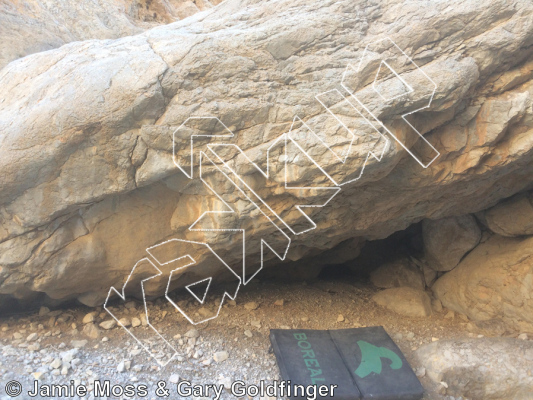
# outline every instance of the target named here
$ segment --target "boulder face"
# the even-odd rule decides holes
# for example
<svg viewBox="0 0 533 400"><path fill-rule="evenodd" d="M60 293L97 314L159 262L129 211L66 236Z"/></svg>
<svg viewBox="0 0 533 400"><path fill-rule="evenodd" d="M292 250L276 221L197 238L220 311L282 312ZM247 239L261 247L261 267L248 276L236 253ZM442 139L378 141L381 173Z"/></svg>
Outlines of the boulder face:
<svg viewBox="0 0 533 400"><path fill-rule="evenodd" d="M452 310L465 314L472 320L478 322L503 322L503 325L524 332L533 332L533 300L531 296L533 289L533 237L523 238L506 238L496 235L477 247L452 271L439 278L433 287L433 291L444 306Z"/></svg>
<svg viewBox="0 0 533 400"><path fill-rule="evenodd" d="M153 26L170 23L192 15L202 10L210 8L221 1L202 0L195 2L187 0L108 0L84 1L54 0L50 1L36 0L5 0L0 3L0 40L3 44L0 50L0 69L12 61L27 55L56 48L70 42L91 39L114 39L139 33Z"/></svg>
<svg viewBox="0 0 533 400"><path fill-rule="evenodd" d="M523 400L530 399L533 391L533 342L508 338L483 338L481 339L441 340L421 347L416 353L417 357L426 370L426 375L434 382L438 384L444 382L447 388L446 392L448 396L462 397L474 400Z"/></svg>
<svg viewBox="0 0 533 400"><path fill-rule="evenodd" d="M435 221L429 220L423 221L422 226L425 251L429 267L437 271L449 271L456 267L465 254L474 248L479 242L481 238L481 231L474 217L470 215L465 215L460 217L452 217L440 219Z"/></svg>
<svg viewBox="0 0 533 400"><path fill-rule="evenodd" d="M386 289L377 293L373 296L373 300L379 305L387 308L401 315L409 317L426 317L432 314L431 298L423 291L418 289L414 289L410 287L398 287L396 288Z"/></svg>
<svg viewBox="0 0 533 400"><path fill-rule="evenodd" d="M533 195L531 194L520 194L502 202L496 206L484 211L481 215L488 228L495 233L508 237L513 237L529 235L533 235Z"/></svg>
<svg viewBox="0 0 533 400"><path fill-rule="evenodd" d="M375 270L371 272L370 277L371 282L377 287L386 289L398 287L409 287L420 290L425 290L425 282L423 273L409 260L405 258L402 258L382 265Z"/></svg>
<svg viewBox="0 0 533 400"><path fill-rule="evenodd" d="M110 286L122 287L137 261L150 255L161 262L160 283L153 280L148 295L162 295L170 277L175 287L218 275L226 266L242 277L244 229L248 278L261 268L291 261L308 260L343 243L384 238L423 219L439 219L480 212L521 191L530 189L533 170L533 62L533 4L529 1L456 1L435 4L431 9L405 5L403 1L270 0L228 0L216 7L183 20L122 39L74 42L60 48L27 56L0 69L0 294L24 300L64 301L75 298L88 305L103 304ZM380 63L367 54L383 54L393 65L415 91L406 93L403 83L379 72ZM389 131L375 129L356 112L356 97ZM191 134L214 134L213 140L200 140L193 153L193 179L189 179ZM431 107L410 116L410 124L426 135L420 140L401 116L428 105L431 97ZM173 239L167 254L147 254L149 247ZM194 250L195 265L184 266L174 261ZM137 268L131 282L150 276L150 268ZM407 52L423 73L401 57L394 44ZM287 157L280 149L282 135L290 131ZM255 168L266 168L267 152L272 170L267 178ZM297 205L327 205L307 209L305 218ZM126 35L136 31L123 18ZM212 147L219 143L239 146L243 154L233 147ZM184 240L212 246L189 245ZM293 143L304 144L302 152ZM198 166L202 159L202 181Z"/></svg>

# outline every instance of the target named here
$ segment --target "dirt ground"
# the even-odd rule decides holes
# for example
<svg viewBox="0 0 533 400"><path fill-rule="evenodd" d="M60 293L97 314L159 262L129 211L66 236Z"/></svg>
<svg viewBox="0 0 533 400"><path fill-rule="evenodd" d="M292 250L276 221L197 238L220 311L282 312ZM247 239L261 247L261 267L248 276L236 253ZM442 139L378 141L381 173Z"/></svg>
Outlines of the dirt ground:
<svg viewBox="0 0 533 400"><path fill-rule="evenodd" d="M463 316L454 315L445 309L426 318L417 319L400 316L373 303L371 296L378 290L368 283L342 276L338 276L305 282L293 283L256 280L241 289L235 303L223 305L219 318L194 327L168 303L159 298L154 304L156 311L152 321L178 351L179 357L161 368L121 326L108 330L100 329L98 339L90 339L84 333L82 320L86 314L96 310L79 306L60 310L7 317L0 319L0 340L2 350L0 354L0 399L9 398L3 388L8 381L17 380L22 384L24 391L18 398L30 398L26 392L33 388L35 377L44 384L73 382L91 387L95 380L110 380L111 384L148 384L148 396L116 396L110 398L159 398L153 394L159 380L167 381L170 396L161 398L213 398L213 396L179 397L174 386L178 379L200 384L228 384L239 379L249 384L258 384L262 380L269 382L281 379L274 355L270 351L269 330L277 328L334 329L382 325L396 342L415 371L420 367L414 356L414 351L421 346L436 340L478 336L487 333L480 331ZM442 386L432 384L427 377L421 376L420 380L426 391L424 399L452 399ZM142 312L141 303L131 304L121 309L128 319L140 318ZM148 325L130 328L138 337L147 338L153 335ZM79 347L67 362L67 368L57 367L60 359L73 347ZM101 307L94 321L96 325L111 318ZM218 352L227 352L228 359L222 361L219 353L218 362L212 358ZM94 399L93 390L85 396L74 396L74 398ZM221 399L237 399L226 390ZM193 328L197 329L198 337L193 339L186 336L197 336L189 331Z"/></svg>

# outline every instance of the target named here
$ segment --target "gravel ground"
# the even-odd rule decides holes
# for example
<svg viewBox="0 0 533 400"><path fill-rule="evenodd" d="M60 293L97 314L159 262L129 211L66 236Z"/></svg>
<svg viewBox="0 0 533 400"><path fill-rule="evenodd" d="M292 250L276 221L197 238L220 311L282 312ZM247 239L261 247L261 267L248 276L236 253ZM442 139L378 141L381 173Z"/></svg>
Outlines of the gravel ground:
<svg viewBox="0 0 533 400"><path fill-rule="evenodd" d="M218 319L196 326L192 325L168 303L159 298L153 304L153 323L178 351L178 357L172 360L164 367L160 367L124 329L110 322L111 329L102 328L111 319L105 310L81 307L49 311L44 307L33 314L0 319L0 399L8 399L5 389L6 382L18 380L24 389L18 399L27 399L36 379L42 384L83 384L89 389L87 395L73 398L95 399L94 381L109 380L111 385L148 385L148 396L136 392L133 396L117 395L109 398L184 399L214 398L213 392L199 396L180 396L176 389L177 382L186 380L196 384L221 384L228 387L238 379L250 386L279 379L279 372L274 355L270 353L269 330L276 328L334 329L382 325L399 346L421 379L426 391L425 399L453 399L444 395L445 389L432 384L414 359L413 353L421 345L445 338L475 337L488 332L481 332L463 316L455 315L445 309L428 318L418 319L402 317L374 304L370 298L377 291L373 286L343 278L297 283L282 283L278 281L256 281L241 289L236 302L225 304ZM125 324L141 325L128 328L142 339L152 340L154 335L143 319L141 303L130 302L114 308L124 319ZM156 396L157 382L164 380L170 396L166 397L161 390ZM155 341L151 348L163 356L168 352ZM237 399L230 391L224 390L221 399ZM32 398L61 398L37 396Z"/></svg>

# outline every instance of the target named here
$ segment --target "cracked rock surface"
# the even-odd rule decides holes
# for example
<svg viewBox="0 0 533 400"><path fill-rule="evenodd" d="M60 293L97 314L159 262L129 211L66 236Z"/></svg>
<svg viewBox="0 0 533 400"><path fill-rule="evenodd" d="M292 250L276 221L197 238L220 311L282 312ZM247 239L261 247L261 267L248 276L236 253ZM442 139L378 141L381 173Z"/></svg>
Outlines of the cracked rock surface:
<svg viewBox="0 0 533 400"><path fill-rule="evenodd" d="M415 115L413 122L441 156L424 169L391 136L380 161L370 157L361 178L346 185L327 206L310 211L317 228L293 238L286 261L306 261L341 244L383 238L416 222L480 212L517 193L531 188L533 165L533 61L533 5L530 0L453 1L420 8L417 2L396 1L277 0L273 1L228 0L218 6L174 23L116 40L92 40L69 43L61 48L17 59L0 71L0 304L14 298L29 302L40 298L53 303L74 299L91 306L103 304L110 286L121 287L137 261L145 257L149 246L174 238L209 242L229 266L241 264L242 236L217 232L192 232L187 229L203 212L223 207L198 179L189 180L173 163L173 133L189 116L217 116L235 135L233 141L258 163L264 162L266 149L291 128L295 115L325 138L342 138L342 132L315 96L333 89L348 95L340 85L347 65L357 65L367 44L389 37L412 58L437 85L431 108ZM410 150L416 147L401 116L425 104L415 99L379 103L369 89L376 70L368 67L355 78L361 90L356 93ZM339 183L359 175L369 152L379 145L360 135L344 161L329 162L327 173ZM297 194L261 184L260 176L240 156L232 156L230 164L251 182L261 187L264 200L276 211L301 201ZM254 209L242 198L232 198L238 211L230 226L250 228L251 257L259 258L261 236L271 234L266 224L256 223ZM205 250L195 255L196 265L180 278L185 283L220 272ZM302 161L289 177L297 185L323 185L324 179ZM170 265L149 291L149 295L162 295L172 269ZM227 199L234 195L214 173L210 180ZM177 142L177 156L187 155L188 141ZM265 254L266 267L281 263L273 253ZM302 217L290 212L285 219L298 227ZM311 143L309 152L320 155L320 144ZM403 71L420 84L416 69ZM125 35L137 32L125 21ZM221 228L221 220L213 219L211 229ZM336 252L329 255L328 263L335 263Z"/></svg>
<svg viewBox="0 0 533 400"><path fill-rule="evenodd" d="M220 0L200 0L195 2L188 0L98 0L94 1L42 0L5 0L0 3L0 37L2 44L0 51L0 69L12 61L27 55L56 48L70 42L91 39L115 39L140 33L146 29L157 25L166 24L182 19L220 3Z"/></svg>

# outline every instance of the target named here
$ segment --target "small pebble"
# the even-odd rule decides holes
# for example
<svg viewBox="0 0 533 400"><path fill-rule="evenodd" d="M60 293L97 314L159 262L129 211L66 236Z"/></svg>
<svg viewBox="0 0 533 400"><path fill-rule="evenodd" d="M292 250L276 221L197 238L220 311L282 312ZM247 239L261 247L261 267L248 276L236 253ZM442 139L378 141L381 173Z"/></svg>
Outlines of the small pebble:
<svg viewBox="0 0 533 400"><path fill-rule="evenodd" d="M222 362L228 359L229 358L229 354L225 351L218 351L220 352L216 352L213 356L213 360L218 363Z"/></svg>
<svg viewBox="0 0 533 400"><path fill-rule="evenodd" d="M113 319L105 321L104 321L99 324L99 326L103 329L108 330L113 329L116 325L116 321Z"/></svg>
<svg viewBox="0 0 533 400"><path fill-rule="evenodd" d="M245 309L251 311L256 310L259 306L259 304L255 302L249 302L244 305L244 307Z"/></svg>

